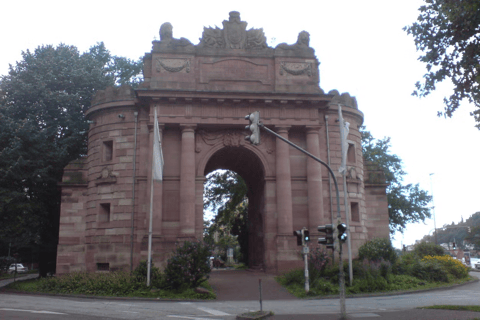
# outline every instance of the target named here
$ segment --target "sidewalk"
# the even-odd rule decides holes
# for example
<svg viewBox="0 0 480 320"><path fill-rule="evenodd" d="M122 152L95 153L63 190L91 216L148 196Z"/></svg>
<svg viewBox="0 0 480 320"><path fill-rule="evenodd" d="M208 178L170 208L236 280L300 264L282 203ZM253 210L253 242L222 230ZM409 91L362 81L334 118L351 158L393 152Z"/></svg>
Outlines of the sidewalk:
<svg viewBox="0 0 480 320"><path fill-rule="evenodd" d="M447 310L421 309L412 309L410 310L406 310L387 312L356 313L348 314L348 319L375 320L387 319L392 320L467 320L480 319L480 312L459 311ZM319 320L317 319L326 320L339 320L339 314L318 314L308 315L302 314L304 315L275 315L267 319L270 320Z"/></svg>
<svg viewBox="0 0 480 320"><path fill-rule="evenodd" d="M16 280L17 281L22 281L30 279L38 278L39 274L29 274L23 275L17 275ZM0 288L2 288L15 281L14 280L13 278L10 279L0 280Z"/></svg>
<svg viewBox="0 0 480 320"><path fill-rule="evenodd" d="M236 301L259 300L260 296L259 285L259 279L261 279L262 285L262 300L295 300L299 299L292 295L275 280L273 275L262 272L256 272L244 270L223 270L214 270L211 272L209 282L217 296L217 301Z"/></svg>

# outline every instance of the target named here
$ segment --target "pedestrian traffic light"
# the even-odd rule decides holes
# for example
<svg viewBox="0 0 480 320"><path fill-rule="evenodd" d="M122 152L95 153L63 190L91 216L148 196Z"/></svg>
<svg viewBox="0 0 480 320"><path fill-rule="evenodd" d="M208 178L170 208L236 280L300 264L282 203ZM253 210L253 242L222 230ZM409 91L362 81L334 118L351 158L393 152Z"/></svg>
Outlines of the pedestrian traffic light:
<svg viewBox="0 0 480 320"><path fill-rule="evenodd" d="M342 223L340 225L339 223L337 227L338 231L338 239L342 242L344 243L347 239L348 236L346 232L347 228L346 224Z"/></svg>
<svg viewBox="0 0 480 320"><path fill-rule="evenodd" d="M309 232L309 231L310 230L306 229L301 230L303 231L303 235L304 243L305 244L310 241Z"/></svg>
<svg viewBox="0 0 480 320"><path fill-rule="evenodd" d="M332 224L328 224L323 226L318 226L317 231L325 233L325 237L318 238L318 243L321 244L325 245L328 249L334 249L333 226Z"/></svg>
<svg viewBox="0 0 480 320"><path fill-rule="evenodd" d="M245 136L245 140L250 141L251 144L256 145L260 144L260 129L259 124L260 120L259 111L256 111L246 116L245 117L246 120L249 120L250 124L244 128L251 131L251 135Z"/></svg>
<svg viewBox="0 0 480 320"><path fill-rule="evenodd" d="M297 240L297 246L302 246L303 244L303 230L298 230L293 232L293 235L296 236Z"/></svg>
<svg viewBox="0 0 480 320"><path fill-rule="evenodd" d="M453 242L453 249L456 249L456 244L457 243Z"/></svg>

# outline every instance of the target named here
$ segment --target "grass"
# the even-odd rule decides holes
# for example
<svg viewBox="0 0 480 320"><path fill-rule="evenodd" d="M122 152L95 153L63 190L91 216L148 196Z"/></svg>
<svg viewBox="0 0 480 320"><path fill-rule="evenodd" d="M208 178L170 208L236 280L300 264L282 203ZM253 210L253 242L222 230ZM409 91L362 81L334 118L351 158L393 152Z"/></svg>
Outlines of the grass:
<svg viewBox="0 0 480 320"><path fill-rule="evenodd" d="M379 290L372 292L351 292L350 287L346 284L347 297L352 297L363 294L378 294L378 295L390 293L397 293L412 292L440 288L445 288L456 285L465 283L477 279L468 275L468 278L458 279L452 279L449 283L441 282L431 282L416 280L418 281L406 281L399 287L392 286L393 289ZM338 284L332 284L327 281L323 281L321 284L326 292L327 293L317 293L311 283L310 286L310 292L307 294L305 290L304 282L294 281L287 283L284 276L280 276L275 279L290 292L290 293L298 298L317 298L334 296L338 296L339 290ZM348 279L345 283L348 284Z"/></svg>
<svg viewBox="0 0 480 320"><path fill-rule="evenodd" d="M217 299L210 285L206 281L200 285L211 292L209 294L199 293L195 292L195 289L173 290L169 290L154 288L143 286L127 293L117 294L112 289L111 294L106 294L102 293L98 294L94 293L86 294L84 289L80 287L68 293L62 292L58 290L50 290L48 291L44 290L46 281L52 281L53 279L44 278L42 279L36 279L16 282L8 285L5 289L9 290L33 293L69 294L74 294L92 296L97 296L110 297L114 296L146 298L182 300L208 300Z"/></svg>
<svg viewBox="0 0 480 320"><path fill-rule="evenodd" d="M466 305L433 305L435 306L420 307L417 309L435 309L454 310L467 311L480 312L480 306Z"/></svg>
<svg viewBox="0 0 480 320"><path fill-rule="evenodd" d="M12 273L3 273L1 274L0 275L0 280L12 279L14 278L14 274ZM19 278L25 276L23 275L38 273L38 270L30 270L24 273L17 273L16 278Z"/></svg>

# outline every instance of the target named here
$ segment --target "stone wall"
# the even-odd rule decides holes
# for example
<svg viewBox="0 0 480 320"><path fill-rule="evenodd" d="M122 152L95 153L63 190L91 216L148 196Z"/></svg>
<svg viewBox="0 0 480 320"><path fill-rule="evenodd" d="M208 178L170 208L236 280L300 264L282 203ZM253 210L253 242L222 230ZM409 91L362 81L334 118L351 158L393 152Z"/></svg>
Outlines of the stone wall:
<svg viewBox="0 0 480 320"><path fill-rule="evenodd" d="M302 266L302 260L292 231L307 227L313 240L318 236L317 226L332 222L337 213L335 191L327 169L309 157L263 131L260 145L254 146L244 141L245 115L257 110L264 125L330 164L339 183L341 214L345 222L344 193L348 192L348 208L353 254L369 238L388 235L388 209L386 205L385 184L373 179L376 173L369 168L364 168L359 129L363 122L363 113L358 110L356 99L349 94L332 91L326 95L319 86L319 64L309 43L308 33L300 31L297 43L268 48L262 29L248 29L237 12L232 12L223 29L205 28L199 45L193 45L189 40L173 38L171 25L166 23L161 26L160 41L154 41L152 51L144 56L144 81L137 90L124 86L98 92L85 116L91 121L87 157L67 166L62 184L62 201L57 272L63 273L75 270L100 271L134 268L142 260L147 260L150 202L153 198L152 250L154 263L160 267L164 266L177 242L203 238L203 184L208 173L217 169L234 170L244 178L249 188L249 267L275 273ZM156 109L164 157L163 180L152 184L152 154L154 118ZM338 105L342 105L343 117L349 124L346 189L338 170L341 160Z"/></svg>

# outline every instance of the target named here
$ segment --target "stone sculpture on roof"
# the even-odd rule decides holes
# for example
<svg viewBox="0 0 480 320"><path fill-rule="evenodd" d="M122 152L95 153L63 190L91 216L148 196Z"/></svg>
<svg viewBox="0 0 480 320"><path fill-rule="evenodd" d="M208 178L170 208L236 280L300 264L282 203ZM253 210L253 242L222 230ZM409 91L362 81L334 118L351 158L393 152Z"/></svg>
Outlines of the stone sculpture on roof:
<svg viewBox="0 0 480 320"><path fill-rule="evenodd" d="M247 22L241 20L240 13L236 11L229 12L229 20L223 20L223 30L217 27L213 28L206 28L205 26L199 46L202 47L236 49L263 49L268 48L263 30L263 29L253 29L246 30Z"/></svg>
<svg viewBox="0 0 480 320"><path fill-rule="evenodd" d="M193 45L188 39L184 38L177 39L173 38L173 26L168 22L161 24L159 35L160 33L160 48L165 48L188 47L192 47Z"/></svg>
<svg viewBox="0 0 480 320"><path fill-rule="evenodd" d="M307 53L314 54L314 49L309 46L310 41L310 37L309 33L305 31L301 31L298 36L297 42L296 43L291 45L284 43L277 45L275 49L278 50L290 50L299 52L303 52Z"/></svg>

